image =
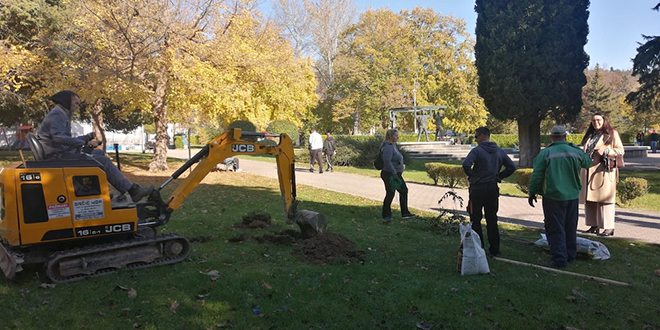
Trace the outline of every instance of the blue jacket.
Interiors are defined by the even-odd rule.
[[[468,177],[471,186],[495,182],[498,182],[514,173],[516,169],[516,166],[506,153],[493,142],[481,142],[477,147],[472,149],[462,164],[464,171]],[[504,170],[501,169],[504,165]]]

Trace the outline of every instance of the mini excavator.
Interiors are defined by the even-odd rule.
[[[180,208],[183,201],[217,164],[232,156],[268,154],[276,157],[279,182],[287,223],[299,225],[303,236],[311,237],[326,231],[327,221],[321,213],[297,209],[293,141],[285,134],[278,135],[250,132],[233,129],[212,140],[173,174],[143,202],[131,202],[116,203],[110,193],[105,173],[94,160],[43,159],[43,150],[37,138],[30,134],[28,138],[35,160],[18,162],[6,165],[0,171],[0,267],[7,278],[13,278],[26,264],[43,264],[46,276],[54,283],[64,283],[116,272],[122,269],[136,269],[179,262],[187,257],[191,249],[188,239],[178,234],[157,235],[157,228],[167,223],[172,212]],[[194,168],[165,201],[161,198],[161,190],[197,163]],[[260,138],[280,138],[276,146],[251,141]]]

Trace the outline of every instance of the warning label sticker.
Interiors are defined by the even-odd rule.
[[[48,205],[48,216],[49,220],[57,218],[70,217],[71,213],[69,203],[62,203],[60,204],[54,204]]]
[[[74,219],[75,221],[92,219],[103,218],[104,214],[103,200],[100,197],[95,199],[91,199],[79,200],[73,201],[73,205]]]

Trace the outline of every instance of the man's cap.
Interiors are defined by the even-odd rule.
[[[564,136],[567,134],[565,129],[563,126],[557,125],[558,126],[554,126],[551,130],[550,135],[555,136]]]

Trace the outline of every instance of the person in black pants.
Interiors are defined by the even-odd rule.
[[[410,219],[416,217],[408,210],[408,188],[402,176],[405,167],[403,157],[396,145],[399,137],[399,132],[395,129],[391,129],[386,132],[385,139],[381,145],[380,149],[382,153],[383,165],[380,175],[384,183],[386,191],[386,195],[383,202],[382,211],[382,219],[384,224],[388,224],[392,223],[392,215],[391,204],[397,190],[399,193],[399,201],[402,219]]]
[[[514,173],[516,169],[515,165],[505,152],[494,143],[489,141],[490,135],[489,129],[485,127],[478,127],[475,132],[475,140],[479,145],[469,152],[462,165],[470,183],[468,209],[473,230],[479,235],[483,246],[483,235],[481,223],[483,209],[486,219],[490,256],[496,256],[500,254],[500,243],[497,214],[499,205],[499,182]]]

